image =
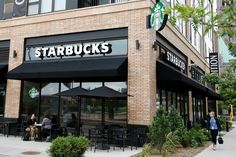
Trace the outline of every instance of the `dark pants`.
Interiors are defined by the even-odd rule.
[[[212,143],[213,142],[216,146],[217,140],[218,130],[211,130]]]

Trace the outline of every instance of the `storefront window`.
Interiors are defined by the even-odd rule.
[[[166,105],[167,107],[166,100],[167,102],[166,95],[166,91],[165,90],[161,90],[161,97],[162,95],[161,100],[161,105],[166,111],[167,109],[167,108]]]
[[[58,111],[59,99],[57,95],[56,95],[59,91],[59,83],[46,83],[42,84],[41,93],[41,104],[40,108],[41,114],[41,120],[45,114],[50,115],[52,120],[52,123],[57,124],[58,122]],[[67,89],[69,88],[65,87],[62,83],[62,89]]]
[[[39,107],[40,89],[40,84],[38,83],[29,82],[25,81],[26,82],[23,82],[22,102],[20,110],[21,116],[22,117],[27,117],[28,115],[35,114],[36,116],[40,116],[38,115],[39,111]]]
[[[3,117],[4,115],[4,106],[5,102],[6,90],[6,85],[4,84],[0,84],[0,117]]]
[[[171,91],[167,91],[167,104],[168,102],[167,106],[168,108],[167,109],[169,113],[172,107],[172,98]]]
[[[127,123],[127,98],[121,99],[117,98],[119,99],[106,99],[105,108],[105,124],[109,125],[113,124],[118,125],[123,125]],[[127,93],[127,86],[126,82],[106,82],[105,85],[106,86],[111,88],[119,92],[123,93]]]
[[[102,115],[102,101],[101,99],[91,98],[82,98],[81,109],[81,118],[82,128],[82,132],[87,133],[90,128],[93,128],[97,126],[97,125],[101,125]],[[97,88],[102,86],[102,82],[94,82],[88,83],[84,82],[86,83],[82,83],[82,88],[84,88],[90,90]]]

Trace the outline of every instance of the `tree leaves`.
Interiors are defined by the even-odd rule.
[[[166,9],[165,12],[170,15],[174,15],[170,17],[170,22],[174,25],[175,25],[177,20],[180,19],[191,24],[195,30],[199,30],[197,29],[202,25],[204,26],[205,30],[204,34],[212,30],[218,35],[222,37],[225,37],[226,43],[232,55],[236,57],[236,21],[236,0],[226,0],[223,2],[227,4],[221,12],[215,13],[212,14],[211,9],[210,12],[208,8],[203,6],[203,3],[200,3],[200,5],[193,7],[188,4],[176,4],[176,5]]]

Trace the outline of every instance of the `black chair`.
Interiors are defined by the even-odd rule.
[[[89,132],[89,139],[91,142],[91,152],[92,150],[93,145],[94,147],[94,151],[95,153],[96,149],[108,150],[109,152],[108,140],[107,136],[107,132],[106,131],[102,129],[103,130],[96,128],[92,128],[94,129],[90,129]]]
[[[50,135],[51,139],[52,140],[56,138],[61,135],[61,129],[58,124],[53,124],[51,127],[50,131]]]
[[[113,149],[114,151],[116,146],[121,148],[122,146],[124,152],[124,148],[127,147],[128,147],[128,133],[127,129],[123,128],[115,128],[117,129],[113,129],[112,132],[112,139],[114,140],[113,143]]]
[[[17,134],[17,130],[18,122],[17,123],[18,119],[16,118],[4,118],[4,123],[3,121],[4,129],[4,137],[6,134],[7,138],[9,135],[15,135]]]

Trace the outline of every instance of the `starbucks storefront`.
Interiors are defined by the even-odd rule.
[[[31,38],[25,39],[25,55],[23,64],[8,72],[8,79],[13,79],[22,80],[22,84],[20,110],[20,117],[26,117],[31,114],[36,114],[40,123],[45,114],[49,114],[54,124],[58,124],[70,127],[77,127],[73,121],[81,121],[80,131],[87,135],[89,129],[101,124],[102,116],[105,115],[105,125],[121,125],[125,126],[127,123],[127,99],[105,99],[105,110],[103,110],[102,103],[102,99],[96,98],[88,98],[76,96],[59,96],[58,93],[77,87],[81,87],[87,90],[91,90],[100,87],[105,86],[115,90],[121,93],[127,93],[127,75],[128,31],[126,27],[121,29],[105,30],[92,32],[88,32]],[[78,101],[81,101],[81,108],[79,110]]]

